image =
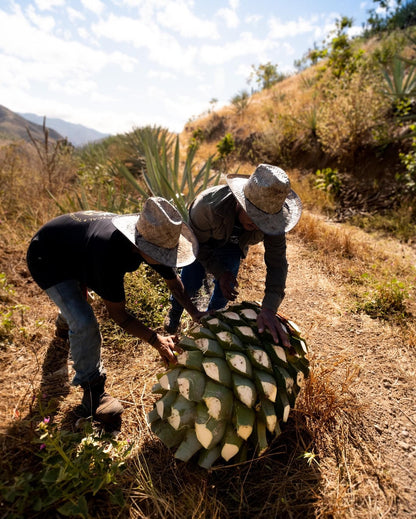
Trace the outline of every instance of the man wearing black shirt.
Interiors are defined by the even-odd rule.
[[[198,246],[194,234],[182,220],[177,210],[163,198],[154,197],[147,200],[140,215],[126,215],[120,216],[110,213],[90,211],[61,215],[44,225],[33,237],[28,249],[27,258],[29,269],[35,281],[59,307],[61,317],[68,324],[70,348],[76,374],[72,383],[85,389],[82,404],[85,415],[92,416],[103,423],[111,423],[120,416],[123,410],[121,403],[104,392],[105,374],[101,360],[101,336],[95,315],[85,296],[86,288],[91,289],[102,298],[111,318],[129,333],[148,342],[155,347],[165,362],[175,362],[173,336],[161,336],[146,326],[130,313],[126,307],[124,288],[125,273],[135,271],[144,261],[163,277],[172,294],[185,308],[194,320],[199,320],[203,314],[197,310],[186,293],[182,283],[173,268],[187,265],[195,260]]]

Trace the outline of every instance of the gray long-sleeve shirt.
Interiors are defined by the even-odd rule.
[[[215,249],[224,245],[229,241],[235,222],[237,211],[237,201],[227,184],[208,188],[195,199],[190,208],[190,224],[199,241],[199,250],[198,259],[208,272],[212,273],[217,280],[226,269],[215,254]],[[284,297],[288,266],[286,255],[286,239],[285,234],[277,236],[265,235],[262,231],[244,231],[239,238],[239,245],[245,258],[248,251],[249,246],[263,241],[265,250],[264,258],[267,270],[265,284],[265,291],[262,306],[276,312]]]

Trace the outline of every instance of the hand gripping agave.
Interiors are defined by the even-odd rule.
[[[194,327],[178,342],[183,352],[177,356],[177,365],[158,375],[158,381],[152,388],[153,393],[160,395],[148,417],[151,429],[167,447],[175,450],[174,457],[185,462],[195,457],[201,467],[208,469],[215,463],[234,462],[243,460],[250,448],[256,457],[265,452],[273,439],[281,433],[281,424],[287,421],[303,383],[309,372],[308,350],[297,326],[285,317],[276,314],[289,336],[291,349],[275,344],[269,331],[258,334],[256,320],[261,308],[257,303],[243,302],[204,318],[200,324]]]

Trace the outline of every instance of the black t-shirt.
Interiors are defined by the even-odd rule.
[[[120,302],[125,300],[124,285],[124,277],[126,272],[133,272],[145,261],[129,240],[113,225],[112,219],[116,214],[101,212],[88,211],[62,215],[45,224],[32,239],[27,252],[27,261],[29,269],[34,279],[42,289],[46,289],[65,280],[75,279],[94,291],[104,299],[114,302]],[[176,275],[171,267],[160,265],[149,265],[165,279],[173,279]]]

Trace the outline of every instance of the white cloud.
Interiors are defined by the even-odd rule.
[[[239,20],[238,16],[234,10],[227,8],[222,8],[217,12],[217,16],[223,19],[228,27],[231,28],[236,28],[239,24]]]
[[[213,39],[219,37],[215,24],[211,21],[198,18],[183,1],[177,1],[173,2],[168,2],[163,11],[157,12],[157,21],[164,27],[177,32],[182,36],[188,38],[208,38]]]
[[[363,27],[357,26],[352,26],[348,31],[348,36],[352,38],[361,35],[363,32]]]
[[[82,5],[88,10],[98,15],[101,14],[105,7],[104,3],[99,0],[81,0]]]
[[[209,65],[220,65],[234,60],[239,57],[252,56],[261,56],[267,51],[278,48],[278,43],[270,39],[265,39],[263,40],[254,38],[251,33],[242,33],[239,40],[235,40],[221,45],[206,45],[201,48],[200,55],[202,62]]]
[[[107,67],[116,67],[120,70],[130,72],[134,69],[137,60],[120,52],[106,52],[94,49],[75,41],[66,41],[40,30],[29,23],[19,10],[13,15],[8,15],[0,11],[0,60],[0,89],[8,89],[14,93],[15,88],[19,92],[42,89],[46,93],[56,92],[58,98],[67,96],[81,96],[85,99],[98,89],[95,76],[99,74]],[[5,98],[10,99],[10,92]]]
[[[147,77],[154,79],[162,80],[166,80],[175,79],[176,77],[173,73],[166,71],[158,70],[152,69],[154,70],[149,70],[147,73]]]
[[[68,7],[66,8],[68,17],[71,22],[81,21],[85,20],[85,16],[79,11],[71,7]]]
[[[201,114],[209,109],[209,99],[218,98],[218,105],[229,104],[231,97],[246,87],[252,66],[269,61],[278,64],[279,72],[288,70],[295,57],[299,57],[312,43],[327,36],[336,16],[333,12],[314,16],[300,13],[287,18],[286,6],[267,0],[252,2],[229,0],[214,2],[190,0],[30,0],[10,0],[0,3],[0,102],[15,111],[28,111],[60,118],[108,132],[125,132],[135,126],[158,124],[179,132],[191,115]]]
[[[64,5],[65,4],[65,0],[35,0],[35,3],[39,9],[43,11],[46,10],[51,10],[55,7],[59,7]]]
[[[51,16],[41,16],[37,14],[33,6],[31,4],[26,10],[28,18],[30,19],[32,23],[42,31],[47,32],[51,32],[55,25],[55,19]]]
[[[82,70],[91,74],[100,70],[109,64],[115,64],[127,69],[136,63],[136,59],[119,52],[110,53],[93,49],[76,41],[68,41],[62,40],[50,34],[41,31],[31,25],[24,17],[21,12],[14,15],[8,15],[0,10],[0,25],[2,29],[0,33],[0,51],[6,54],[20,58],[28,63],[41,63],[50,68],[49,74],[54,74],[55,70],[67,70],[70,75],[73,71]],[[16,39],[16,34],[23,35]]]
[[[253,14],[246,16],[244,20],[246,24],[251,25],[255,25],[264,18],[263,17],[263,16],[259,14]]]
[[[98,36],[105,37],[115,42],[123,42],[128,43],[137,48],[144,48],[148,50],[148,58],[155,63],[165,67],[180,71],[184,74],[188,75],[193,73],[193,64],[196,54],[196,47],[191,47],[183,48],[174,37],[165,32],[161,31],[157,25],[142,20],[110,15],[107,20],[102,20],[92,26],[92,30]]]
[[[90,79],[78,77],[68,78],[64,81],[54,80],[50,81],[48,86],[51,92],[55,92],[61,95],[72,96],[78,96],[93,93],[97,90],[97,83]]]
[[[302,18],[298,18],[298,20],[292,21],[286,21],[284,22],[278,18],[272,17],[269,22],[269,30],[270,28],[269,37],[271,38],[280,39],[292,37],[293,38],[300,34],[311,33],[315,32],[317,20],[315,16],[308,20]]]
[[[23,62],[17,58],[0,54],[0,69],[2,72],[0,78],[0,89],[9,90],[9,94],[15,90],[30,90],[30,82]]]
[[[246,80],[247,80],[252,70],[251,67],[251,65],[245,64],[240,64],[235,71],[235,74],[242,77]]]

